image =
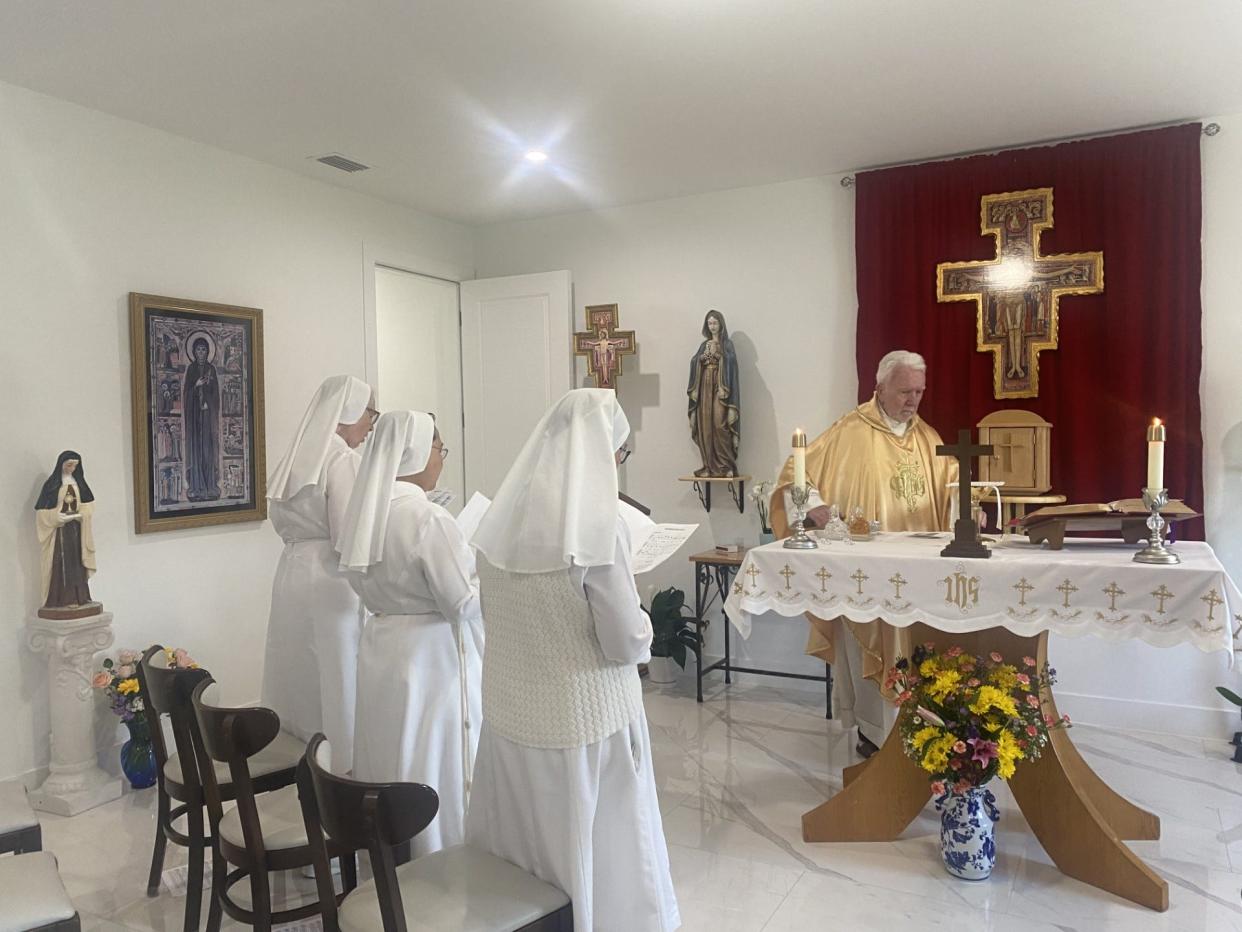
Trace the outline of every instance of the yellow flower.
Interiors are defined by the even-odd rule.
[[[927,742],[939,734],[939,729],[932,726],[925,726],[917,731],[911,736],[910,741],[911,745],[916,749],[922,749]]]
[[[1017,706],[1013,697],[995,686],[984,685],[979,688],[977,697],[969,707],[972,712],[982,716],[992,709],[1012,718],[1017,716]]]
[[[127,695],[139,692],[140,687],[137,679],[132,677],[121,681],[117,686],[117,690],[120,694]]]
[[[922,677],[927,678],[932,677],[938,671],[939,667],[937,662],[937,658],[933,656],[923,661],[919,668],[919,672]]]
[[[1011,665],[1002,665],[995,668],[990,674],[988,678],[992,684],[998,688],[1007,692],[1012,691],[1018,684],[1017,676],[1018,672],[1016,668]]]
[[[962,680],[962,674],[956,670],[944,670],[936,673],[932,683],[926,687],[927,694],[937,701],[943,703],[956,689]]]
[[[921,764],[924,770],[934,773],[942,770],[947,766],[950,752],[957,739],[953,734],[945,734],[928,743]]]
[[[998,774],[1002,779],[1007,779],[1012,776],[1016,768],[1016,761],[1024,758],[1025,756],[1016,739],[1011,732],[1005,731],[1000,734],[997,742]]]

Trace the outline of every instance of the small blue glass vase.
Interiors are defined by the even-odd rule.
[[[137,717],[125,723],[130,735],[129,739],[122,745],[120,752],[121,769],[134,789],[148,788],[156,783],[156,762],[148,724],[145,718]]]
[[[983,880],[990,876],[996,862],[995,825],[1000,816],[993,794],[984,787],[972,787],[961,793],[951,792],[935,800],[941,816],[941,846],[943,861],[948,872],[960,878],[970,880]]]

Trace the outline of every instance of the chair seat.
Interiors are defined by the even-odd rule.
[[[265,848],[270,851],[307,846],[307,838],[296,786],[292,785],[271,792],[255,794],[255,801],[263,834]],[[246,847],[238,808],[234,807],[220,819],[219,832],[222,839],[239,848]]]
[[[71,919],[76,915],[76,910],[68,896],[59,875],[55,858],[47,851],[2,857],[0,864],[0,932],[23,932]]]
[[[283,731],[277,734],[270,744],[248,760],[251,777],[255,779],[282,770],[295,768],[305,751],[306,743],[300,739]],[[165,779],[181,784],[185,783],[178,754],[172,754],[164,766]],[[214,767],[217,782],[222,785],[231,783],[232,779],[227,764],[215,762]]]
[[[569,905],[569,896],[509,862],[469,845],[445,849],[416,859],[396,869],[408,932],[510,932]],[[375,880],[369,880],[346,897],[339,911],[339,926],[343,932],[373,932],[382,928]]]
[[[0,835],[35,827],[39,824],[34,811],[28,801],[25,788],[19,781],[0,783]]]

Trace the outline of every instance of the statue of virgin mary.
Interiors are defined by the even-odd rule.
[[[59,456],[55,467],[44,483],[35,506],[37,535],[41,546],[41,591],[44,602],[39,614],[45,617],[75,617],[98,613],[103,607],[91,599],[87,581],[96,568],[92,523],[94,496],[84,477],[80,455],[73,451],[64,451]]]
[[[694,475],[704,477],[729,477],[737,474],[737,459],[740,441],[740,400],[736,357],[723,315],[713,308],[705,316],[702,333],[704,340],[691,362],[688,390],[688,414],[692,438],[699,449],[703,465]]]

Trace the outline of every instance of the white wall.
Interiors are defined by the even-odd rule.
[[[757,541],[759,526],[751,500],[741,517],[723,489],[714,490],[712,514],[706,516],[689,484],[677,480],[702,464],[688,430],[686,391],[691,357],[698,349],[704,314],[713,307],[724,313],[738,357],[742,399],[740,469],[757,480],[776,476],[796,425],[817,432],[855,401],[854,344],[856,307],[852,251],[854,195],[829,177],[487,227],[477,235],[478,274],[488,277],[565,268],[573,275],[576,328],[582,329],[584,305],[618,303],[622,328],[637,330],[639,356],[626,359],[618,393],[632,424],[634,454],[623,470],[623,488],[667,522],[703,522],[685,553],[708,549],[718,542]],[[740,655],[779,667],[822,674],[823,664],[802,656],[805,625],[763,619]],[[676,584],[693,598],[693,575],[682,554],[641,580],[639,586]],[[714,624],[709,651],[721,653],[721,629]],[[585,378],[585,364],[579,359],[578,377]]]
[[[691,544],[700,549],[736,538],[757,541],[758,527],[749,503],[745,518],[718,498],[708,520],[690,490],[675,478],[698,465],[684,415],[688,366],[705,310],[714,306],[725,314],[738,351],[742,392],[742,469],[766,479],[778,470],[794,425],[817,432],[855,403],[854,340],[856,303],[853,250],[854,195],[833,176],[614,209],[491,226],[478,232],[478,273],[486,277],[567,267],[573,274],[579,327],[583,305],[618,302],[624,327],[637,329],[641,355],[620,381],[619,395],[635,426],[635,453],[624,476],[627,492],[654,507],[659,520],[706,522]],[[1242,333],[1236,297],[1242,293],[1242,227],[1242,119],[1222,117],[1223,134],[1204,141],[1204,416],[1208,536],[1235,580],[1242,580],[1242,371],[1235,360]],[[1204,655],[1192,648],[1158,651],[1143,644],[1057,639],[1051,656],[1061,675],[1062,710],[1081,720],[1220,737],[1235,730],[1238,715],[1212,693],[1213,684],[1239,681],[1222,654]],[[815,671],[816,664],[800,656],[806,625],[770,616],[757,623],[744,655],[772,667]],[[694,590],[691,571],[679,558],[654,573],[651,582]],[[708,650],[720,653],[720,629],[715,630]]]
[[[79,450],[97,502],[95,525],[99,570],[91,590],[114,615],[118,646],[144,646],[156,640],[187,648],[218,677],[230,698],[257,697],[272,575],[279,541],[267,523],[135,536],[133,520],[127,293],[137,291],[263,308],[269,461],[278,459],[316,384],[329,373],[364,374],[363,243],[419,255],[469,273],[474,261],[470,230],[76,106],[0,83],[0,280],[3,284],[0,371],[4,455],[0,463],[0,650],[8,672],[0,681],[0,780],[47,764],[46,669],[23,648],[23,621],[38,606],[38,565],[32,508],[38,487],[64,447]]]

